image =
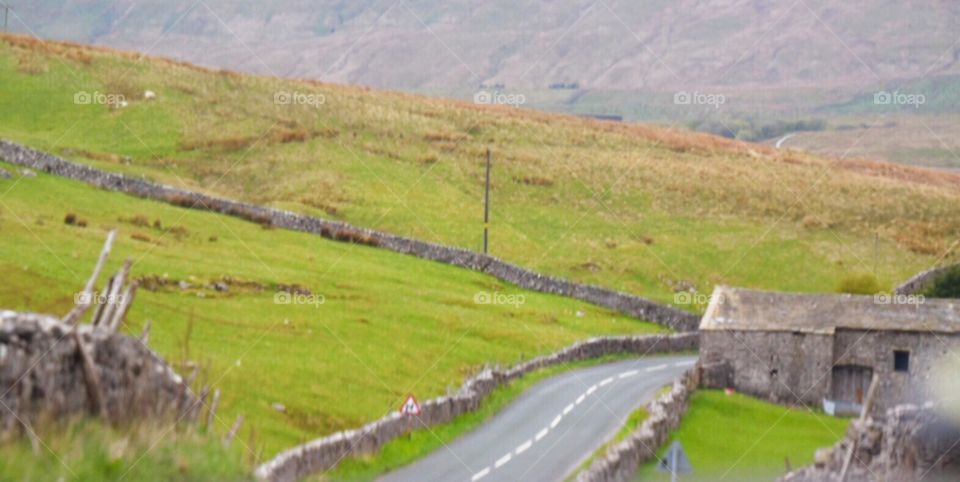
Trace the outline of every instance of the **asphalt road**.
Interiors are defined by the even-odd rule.
[[[616,433],[630,414],[650,400],[660,388],[669,383],[695,362],[696,356],[668,356],[627,360],[570,371],[542,381],[531,388],[487,423],[411,465],[390,473],[381,478],[381,482],[446,481],[466,482],[473,481],[561,481]]]

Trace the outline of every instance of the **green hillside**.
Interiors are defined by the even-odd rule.
[[[109,228],[118,228],[118,239],[107,270],[113,273],[127,256],[135,261],[131,276],[143,280],[125,330],[137,336],[146,320],[154,321],[149,344],[187,376],[193,363],[201,368],[200,383],[223,390],[216,430],[224,434],[240,413],[247,418],[239,440],[268,456],[299,442],[363,424],[397,408],[409,392],[423,399],[442,395],[487,363],[513,364],[595,335],[657,332],[660,328],[570,299],[519,290],[482,274],[369,247],[329,241],[317,236],[277,230],[216,214],[194,211],[99,190],[80,183],[42,174],[0,180],[0,269],[6,274],[0,286],[0,308],[66,314],[90,273]],[[504,304],[477,304],[477,293],[499,293]],[[294,296],[280,290],[285,286],[307,289]],[[19,174],[19,168],[0,162],[0,168]]]
[[[677,289],[695,288],[706,293],[717,283],[781,290],[832,291],[844,277],[873,271],[886,288],[939,260],[956,257],[949,249],[960,232],[960,180],[952,175],[853,160],[837,161],[658,128],[604,123],[498,107],[484,107],[352,87],[288,81],[203,70],[167,61],[9,36],[0,41],[0,136],[107,169],[141,175],[173,184],[472,249],[481,249],[483,154],[487,146],[494,150],[491,251],[496,256],[540,271],[672,302]],[[130,102],[126,108],[74,103],[76,94],[121,94]],[[147,89],[158,94],[152,101],[142,98]]]

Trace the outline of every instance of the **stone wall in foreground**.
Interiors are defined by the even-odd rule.
[[[333,468],[339,462],[347,457],[376,453],[386,442],[414,430],[448,422],[460,415],[476,410],[494,389],[535,370],[548,366],[618,354],[644,355],[694,351],[698,349],[699,336],[696,332],[673,335],[660,335],[596,338],[574,344],[553,354],[531,360],[506,370],[486,370],[467,380],[456,395],[441,397],[422,403],[420,417],[406,416],[398,412],[393,412],[360,428],[336,433],[287,450],[257,468],[255,474],[258,479],[273,481],[295,481],[312,474]],[[663,430],[658,424],[657,431]]]
[[[501,280],[529,290],[571,297],[665,326],[677,331],[696,331],[699,325],[700,316],[640,297],[592,285],[577,283],[540,274],[486,255],[459,248],[430,243],[354,226],[348,224],[221,198],[164,185],[140,178],[104,171],[73,162],[8,141],[0,140],[0,159],[36,170],[88,183],[100,188],[165,202],[188,208],[212,211],[275,227],[315,234],[334,240],[363,244],[482,272]]]
[[[851,421],[845,438],[833,447],[821,449],[816,452],[814,465],[790,473],[783,477],[779,482],[814,482],[839,480],[851,444],[856,444],[846,478],[846,482],[868,482],[881,481],[918,482],[922,480],[939,481],[960,481],[960,424],[938,412],[936,406],[929,404],[920,406],[907,404],[891,408],[884,416]]]
[[[84,324],[73,327],[49,316],[0,310],[0,409],[0,439],[17,435],[27,430],[27,425],[85,415],[99,415],[95,402],[92,398],[74,330],[90,355],[99,380],[104,411],[110,422],[121,422],[156,416],[166,416],[192,420],[200,404],[181,378],[166,362],[137,339]]]
[[[682,417],[686,412],[691,391],[695,389],[699,382],[699,368],[694,366],[675,381],[671,390],[648,404],[646,408],[648,415],[640,427],[623,440],[609,448],[604,456],[596,460],[585,470],[577,476],[577,482],[621,482],[632,481],[641,465],[655,457],[657,449],[667,441],[670,435],[679,425]]]

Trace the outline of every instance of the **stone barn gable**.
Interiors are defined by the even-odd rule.
[[[781,403],[820,405],[824,399],[860,403],[874,373],[880,380],[875,410],[883,410],[899,403],[921,403],[934,397],[931,378],[936,368],[952,355],[960,357],[960,302],[956,300],[926,299],[907,296],[781,293],[717,286],[701,322],[701,359],[705,366],[704,383],[714,387],[732,387],[740,391]]]

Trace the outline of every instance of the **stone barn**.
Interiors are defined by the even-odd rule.
[[[931,299],[902,295],[857,296],[853,295],[778,293],[718,286],[700,324],[701,341],[700,356],[705,386],[716,388],[730,387],[754,396],[785,404],[820,405],[823,401],[863,403],[874,373],[880,378],[873,413],[880,413],[897,404],[925,402],[934,398],[932,378],[936,370],[951,362],[960,364],[960,304],[957,300]]]

